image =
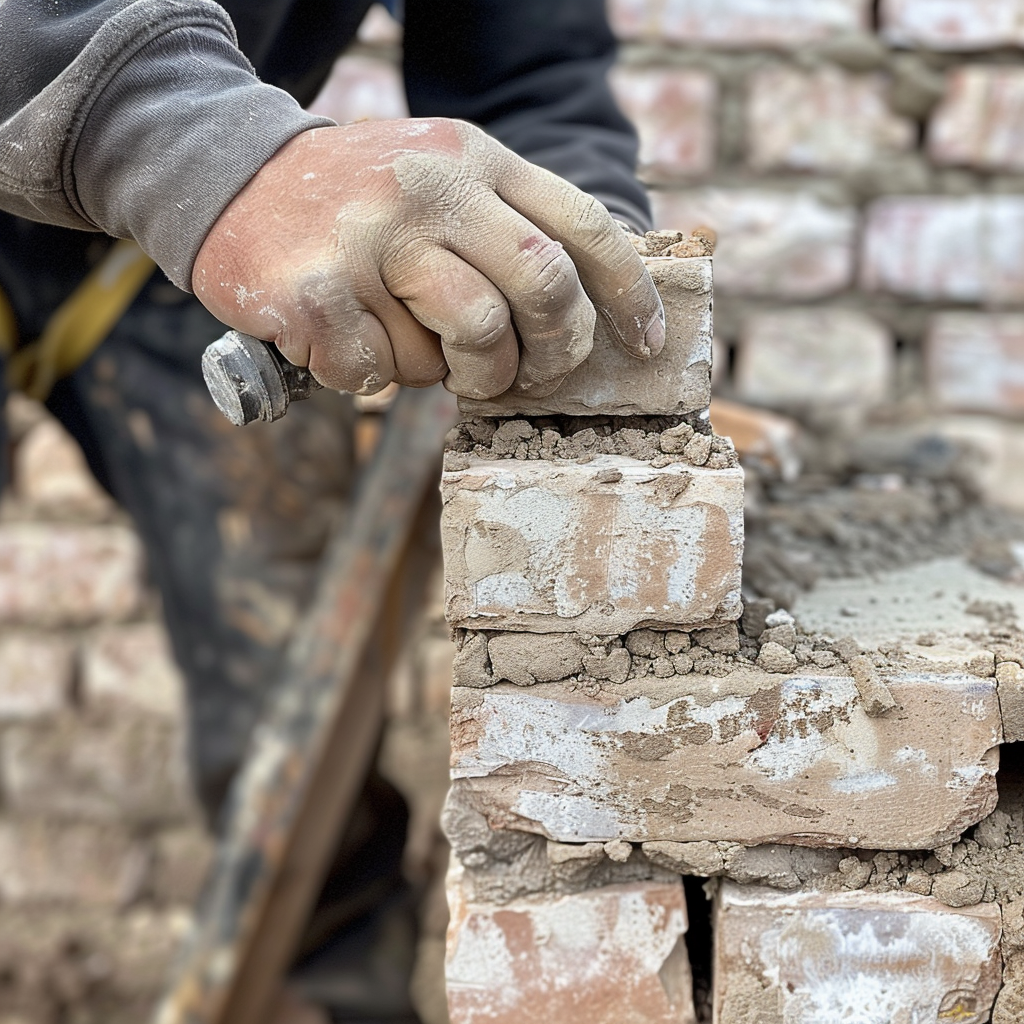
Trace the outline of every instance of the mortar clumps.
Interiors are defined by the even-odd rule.
[[[665,231],[648,231],[644,235],[630,234],[630,240],[639,255],[647,257],[666,257],[687,258],[713,256],[718,236],[713,229],[701,225],[688,235],[681,232]]]
[[[577,418],[541,417],[529,422],[523,419],[497,420],[478,418],[464,421],[451,430],[446,440],[445,468],[449,470],[465,469],[468,464],[464,457],[471,454],[485,460],[569,460],[584,463],[599,455],[618,455],[649,463],[656,468],[674,464],[685,464],[716,469],[734,468],[738,462],[731,440],[711,434],[707,421],[697,416],[688,418],[670,417],[593,417]]]

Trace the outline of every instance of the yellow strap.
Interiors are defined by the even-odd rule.
[[[7,377],[8,386],[41,401],[46,399],[56,381],[72,373],[100,346],[155,270],[155,264],[133,240],[119,240],[50,318],[38,340],[16,351],[9,359]],[[3,339],[3,312],[0,306],[0,345]]]

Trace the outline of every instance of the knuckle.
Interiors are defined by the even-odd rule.
[[[537,283],[539,290],[551,306],[562,307],[570,304],[581,296],[582,290],[574,263],[566,252],[561,251],[540,268],[537,274]]]
[[[508,309],[502,304],[490,302],[480,315],[475,316],[471,314],[445,334],[445,344],[457,349],[486,349],[502,338],[508,331],[511,325]]]

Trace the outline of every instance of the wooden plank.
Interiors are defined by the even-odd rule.
[[[383,710],[385,678],[399,647],[393,624],[410,602],[396,578],[425,499],[437,482],[443,437],[456,418],[453,398],[438,387],[420,391],[404,390],[391,409],[380,445],[358,488],[352,516],[326,554],[316,595],[300,629],[289,647],[282,682],[267,714],[254,735],[248,758],[233,787],[228,822],[193,930],[182,952],[169,989],[156,1014],[157,1024],[259,1024],[271,1007],[317,893],[337,836],[355,801],[376,746]],[[405,582],[414,586],[424,582],[422,573],[409,572]]]

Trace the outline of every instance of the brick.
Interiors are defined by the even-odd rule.
[[[970,166],[985,170],[1024,171],[1024,69],[993,66],[965,66],[953,70],[947,77],[947,93],[929,121],[927,142],[929,155],[936,164]]]
[[[929,897],[898,892],[825,894],[789,893],[725,882],[718,894],[715,907],[714,990],[715,1021],[724,1024],[811,1024],[844,1020],[929,1021],[958,1020],[970,1024],[987,1020],[1001,983],[1000,909],[992,904],[954,910]]]
[[[615,1021],[624,1024],[695,1024],[691,978],[685,943],[687,916],[681,883],[639,882],[617,884],[569,895],[522,898],[499,904],[469,901],[463,891],[458,867],[449,875],[449,902],[452,912],[446,961],[448,1004],[451,1024],[519,1024],[526,1019],[542,1024],[592,1024],[596,1021]]]
[[[159,832],[153,841],[153,862],[150,891],[154,899],[161,905],[192,905],[199,895],[214,855],[214,844],[210,836],[198,827],[168,829]]]
[[[749,162],[757,170],[844,171],[866,166],[891,153],[909,151],[916,141],[916,128],[910,120],[893,114],[886,102],[888,79],[881,74],[853,75],[831,65],[808,73],[786,66],[770,66],[754,73],[749,80],[747,116]]]
[[[31,427],[15,448],[12,469],[14,491],[17,497],[42,514],[63,516],[68,514],[106,516],[114,509],[113,501],[95,480],[78,445],[57,421],[48,418]]]
[[[148,858],[145,849],[125,831],[107,824],[49,822],[37,818],[0,821],[0,896],[6,904],[72,903],[90,906],[121,906],[137,898],[143,886]]]
[[[448,620],[455,626],[539,632],[623,633],[646,623],[673,626],[697,625],[738,617],[742,538],[742,470],[708,470],[677,463],[660,469],[626,457],[601,455],[586,463],[469,460],[469,469],[443,473],[441,523],[446,573]]]
[[[936,434],[970,447],[975,457],[965,464],[982,499],[986,502],[1024,512],[1024,476],[1019,469],[1024,463],[1024,424],[1008,422],[997,417],[981,416],[958,416],[946,415],[934,424]]]
[[[73,654],[71,644],[63,638],[50,635],[29,633],[6,633],[0,636],[0,721],[26,720],[54,714],[65,706],[72,682]]]
[[[883,35],[888,42],[896,45],[956,51],[964,51],[1024,45],[1024,0],[970,0],[969,4],[960,0],[882,0],[881,10]]]
[[[382,120],[410,117],[400,71],[391,61],[369,56],[349,55],[340,58],[335,62],[330,75],[309,108],[311,113],[332,118],[341,124],[365,119]]]
[[[613,28],[620,38],[705,44],[725,48],[793,46],[826,38],[836,33],[869,29],[868,0],[790,0],[784,5],[756,0],[612,0],[609,10]]]
[[[494,416],[562,414],[567,415],[594,415],[681,414],[706,409],[710,400],[710,370],[712,327],[712,260],[706,257],[689,258],[655,257],[644,260],[661,295],[666,313],[666,342],[660,355],[644,361],[625,353],[602,316],[598,316],[593,348],[587,359],[573,371],[550,397],[536,398],[506,393],[486,402],[459,398],[459,409],[467,415]]]
[[[715,163],[717,88],[716,79],[704,71],[670,68],[636,68],[619,66],[611,71],[610,80],[617,101],[637,129],[640,137],[639,167],[642,176],[649,180],[670,180],[681,177],[708,174]]]
[[[186,778],[181,735],[160,719],[123,715],[103,721],[86,721],[68,716],[43,724],[10,726],[0,742],[0,764],[8,806],[15,812],[66,819],[147,823],[178,820],[190,814],[192,807]]]
[[[934,408],[945,411],[994,413],[1024,418],[1024,315],[994,315],[970,312],[948,312],[936,315],[931,321],[924,347],[925,372],[930,401]]]
[[[87,640],[83,648],[81,686],[85,702],[92,707],[124,708],[147,711],[176,720],[184,719],[184,680],[171,654],[165,628],[159,623],[137,623],[103,628]]]
[[[563,842],[730,841],[746,844],[780,842],[890,849],[931,849],[952,840],[991,811],[996,801],[995,774],[1002,735],[995,680],[921,673],[882,677],[899,706],[886,716],[869,717],[852,678],[773,675],[746,668],[721,678],[692,675],[668,680],[644,679],[590,696],[559,683],[539,683],[526,691],[506,684],[482,690],[457,688],[453,691],[452,776],[458,796],[485,814],[492,827],[535,832]]]
[[[115,620],[127,618],[137,610],[142,598],[142,550],[135,534],[125,526],[93,526],[49,525],[30,523],[5,523],[0,526],[0,624],[23,624],[47,627],[87,625],[104,619]]]
[[[927,196],[881,198],[869,207],[863,247],[861,273],[862,286],[870,291],[884,291],[925,300],[1007,303],[1024,302],[1024,196],[1001,195],[954,198]]]
[[[854,310],[817,307],[757,313],[745,321],[737,350],[734,377],[735,394],[739,399],[779,409],[830,406],[874,406],[889,398],[895,370],[895,343],[888,330],[871,316]]]
[[[688,232],[704,224],[719,233],[715,257],[715,286],[720,293],[802,299],[821,297],[846,288],[853,280],[857,216],[851,207],[830,207],[809,194],[777,192],[758,189],[706,189],[687,191],[655,191],[652,195],[655,223]]]
[[[790,418],[730,401],[714,398],[710,408],[711,421],[717,434],[730,438],[744,464],[756,463],[775,471],[786,481],[795,480],[799,475],[801,466],[800,451],[801,430],[798,424]]]

